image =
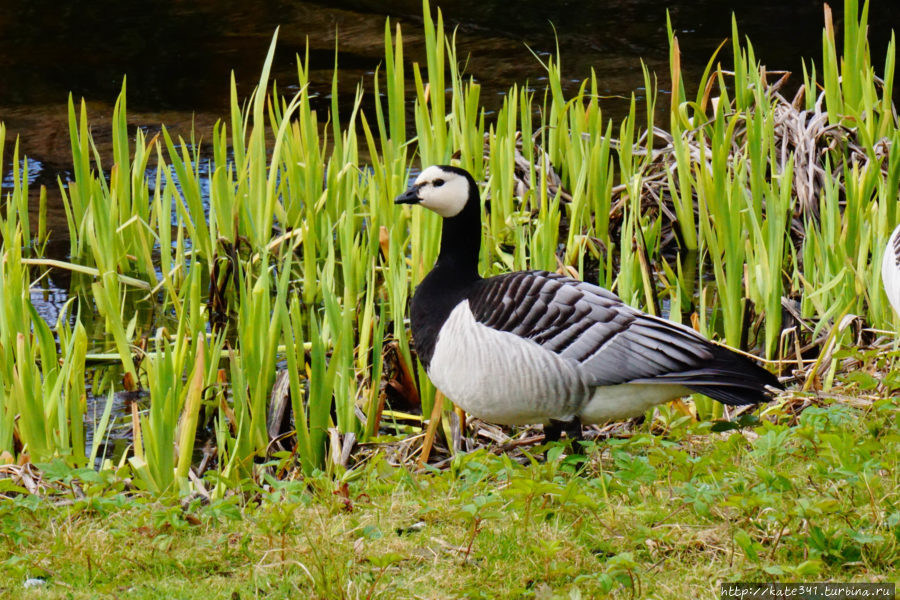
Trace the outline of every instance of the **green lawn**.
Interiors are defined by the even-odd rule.
[[[667,408],[650,424],[639,425],[630,437],[586,443],[580,455],[558,445],[525,467],[505,455],[481,451],[458,456],[446,471],[421,473],[391,465],[379,454],[346,472],[293,481],[275,481],[214,502],[161,500],[127,490],[127,481],[77,482],[78,499],[61,491],[46,497],[12,494],[0,504],[0,593],[3,597],[48,598],[587,598],[599,597],[718,598],[719,583],[738,581],[891,581],[900,566],[900,543],[898,399],[868,400],[858,396],[855,402],[816,400],[796,417],[792,409],[809,401],[796,399],[770,409],[761,422],[745,430],[710,433],[711,423],[694,424]],[[44,475],[59,490],[73,487],[72,473],[55,466]],[[44,579],[42,586],[24,589],[28,577]]]

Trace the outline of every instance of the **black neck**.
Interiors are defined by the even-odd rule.
[[[477,279],[481,239],[480,203],[476,197],[474,203],[471,198],[460,214],[443,220],[441,246],[435,269],[450,269]]]
[[[468,179],[470,194],[468,201],[462,211],[456,216],[443,219],[441,245],[439,255],[434,269],[444,271],[448,270],[456,272],[457,277],[464,279],[479,279],[478,266],[481,242],[481,208],[480,197],[476,183],[469,173],[460,169],[452,169],[462,174]]]
[[[473,192],[462,211],[456,216],[443,219],[441,246],[438,258],[433,268],[417,288],[411,304],[411,322],[416,351],[419,358],[427,368],[432,358],[440,328],[453,309],[465,298],[471,288],[479,281],[478,266],[481,238],[481,214],[480,199],[475,182],[470,179],[470,188]]]
[[[474,180],[468,172],[452,167],[441,167],[467,177],[469,181],[469,198],[461,212],[454,217],[445,218],[441,230],[441,249],[437,261],[416,289],[410,312],[410,318],[418,356],[427,369],[430,363],[441,327],[452,311],[478,282],[478,255],[481,248],[481,198]]]

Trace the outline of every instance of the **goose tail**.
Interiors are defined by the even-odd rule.
[[[713,356],[703,367],[662,377],[666,382],[678,383],[697,393],[705,395],[727,405],[743,405],[763,403],[770,401],[776,392],[785,389],[775,376],[754,361],[723,346],[710,344],[710,350]]]

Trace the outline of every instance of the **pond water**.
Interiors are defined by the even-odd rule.
[[[175,131],[187,131],[194,122],[202,132],[227,111],[229,74],[233,70],[243,93],[255,83],[275,26],[281,26],[274,76],[286,83],[296,80],[295,58],[309,43],[314,89],[327,103],[337,35],[343,100],[349,103],[359,78],[369,77],[382,59],[385,18],[403,23],[408,56],[413,59],[424,57],[420,1],[340,0],[336,2],[230,0],[145,3],[98,0],[88,3],[59,3],[52,0],[36,0],[0,9],[0,110],[0,119],[8,125],[7,145],[18,135],[32,163],[31,181],[54,189],[57,175],[65,177],[70,160],[64,107],[68,93],[88,99],[95,140],[103,144],[106,117],[127,74],[130,120],[153,131],[163,122]],[[518,0],[514,6],[494,0],[446,0],[439,3],[449,28],[458,27],[459,57],[469,57],[467,70],[483,84],[483,97],[488,104],[515,83],[541,84],[542,68],[525,45],[540,54],[553,51],[558,41],[566,75],[572,88],[594,68],[609,97],[603,105],[611,115],[620,114],[630,93],[642,91],[641,58],[666,86],[668,52],[665,31],[667,10],[679,37],[687,78],[700,72],[716,46],[730,35],[731,14],[735,13],[742,33],[752,39],[759,57],[770,69],[799,69],[801,58],[820,56],[822,11],[821,0],[738,2],[734,0],[587,0],[575,1]],[[882,56],[893,25],[900,23],[893,1],[875,0],[870,18],[874,56]],[[838,23],[842,7],[834,6]]]

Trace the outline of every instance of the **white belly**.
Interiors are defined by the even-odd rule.
[[[648,384],[627,383],[623,384],[595,388],[592,395],[584,407],[577,415],[583,424],[594,424],[629,418],[641,415],[651,408],[659,404],[690,394],[690,390],[681,385],[665,384]]]
[[[656,405],[690,393],[684,386],[667,384],[622,384],[609,386],[593,387],[585,382],[578,363],[565,359],[533,342],[508,332],[499,331],[479,323],[474,319],[466,300],[452,311],[438,338],[428,372],[433,383],[447,397],[466,411],[489,422],[512,425],[547,423],[551,420],[568,421],[576,417],[587,424],[627,418],[639,415]]]
[[[515,425],[546,423],[550,420],[571,420],[590,395],[590,389],[582,380],[576,363],[563,358],[533,342],[508,332],[499,331],[476,322],[465,300],[451,312],[438,338],[428,372],[432,381],[442,393],[467,412],[492,423]]]

